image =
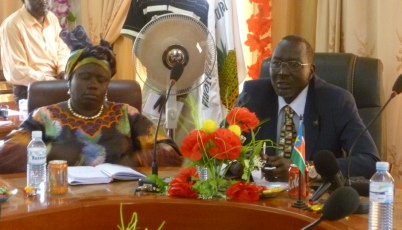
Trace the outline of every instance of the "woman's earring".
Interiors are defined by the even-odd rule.
[[[107,93],[106,91],[105,97],[105,101],[108,101],[107,94]]]
[[[70,95],[71,93],[69,88],[67,94]]]

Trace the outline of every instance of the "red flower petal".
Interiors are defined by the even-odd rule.
[[[220,128],[213,133],[211,135],[211,140],[213,141],[214,145],[214,146],[208,149],[208,154],[213,157],[217,159],[222,160],[228,159],[232,160],[236,159],[240,155],[241,147],[241,142],[239,137],[235,134],[229,130],[227,129]]]
[[[206,146],[210,139],[210,136],[204,132],[200,130],[193,130],[183,139],[181,148],[180,149],[183,155],[184,156],[191,159],[191,160],[196,161],[200,160],[202,157],[202,150],[204,150]]]
[[[226,194],[229,199],[239,200],[246,201],[255,201],[259,199],[259,189],[256,185],[249,183],[242,182],[238,182],[229,187]]]
[[[239,107],[235,107],[237,108],[234,108],[228,113],[227,118],[227,122],[231,125],[238,125],[244,133],[245,132],[250,132],[250,130],[254,130],[258,125],[260,120],[256,117],[255,113],[250,112],[247,108]]]

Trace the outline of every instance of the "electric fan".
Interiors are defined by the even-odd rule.
[[[167,130],[177,128],[178,116],[176,105],[176,95],[180,95],[185,94],[198,87],[206,80],[206,76],[210,76],[214,67],[216,58],[216,49],[214,40],[207,27],[197,19],[187,15],[173,13],[156,16],[141,29],[135,40],[133,48],[133,60],[136,73],[142,82],[151,89],[160,95],[168,94],[167,99],[165,112],[166,126]],[[172,81],[171,76],[173,66],[179,63],[184,66],[183,72],[180,79],[175,82],[171,91],[168,89]],[[169,98],[169,94],[173,96]]]

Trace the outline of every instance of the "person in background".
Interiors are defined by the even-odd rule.
[[[243,90],[237,105],[246,107],[257,115],[258,119],[269,119],[260,128],[255,138],[260,140],[269,139],[278,144],[285,117],[284,107],[288,104],[293,111],[293,121],[298,131],[299,120],[303,118],[306,162],[313,160],[315,153],[321,150],[329,150],[334,154],[343,174],[346,175],[348,158],[344,157],[349,151],[355,139],[365,128],[359,114],[352,94],[346,90],[330,84],[315,75],[314,50],[306,40],[297,36],[291,35],[283,38],[278,44],[274,51],[270,61],[270,78],[263,78],[245,82]],[[369,179],[375,172],[375,163],[380,160],[375,144],[369,132],[365,132],[356,144],[351,160],[350,176],[363,176]],[[268,167],[277,167],[272,170],[262,170],[268,180],[280,179],[287,180],[288,172],[291,162],[288,155],[279,155],[279,148],[266,148],[267,154],[264,158]]]
[[[14,98],[18,105],[19,100],[27,98],[27,86],[34,81],[63,79],[65,66],[70,51],[64,42],[58,36],[61,30],[58,19],[50,10],[50,0],[22,0],[23,4],[22,8],[12,14],[2,22],[0,29],[0,40],[1,58],[4,74],[7,81],[13,85]]]
[[[185,14],[194,17],[198,19],[206,26],[208,25],[208,13],[209,5],[207,0],[172,0],[168,1],[164,0],[133,0],[131,3],[130,8],[125,21],[122,28],[121,33],[123,35],[129,36],[135,39],[141,29],[156,16],[165,14],[170,13],[176,13]]]
[[[59,103],[35,109],[21,125],[18,129],[11,132],[6,138],[4,145],[0,147],[0,173],[13,173],[26,171],[27,155],[27,146],[31,138],[31,132],[35,130],[41,130],[43,134],[43,139],[47,146],[47,161],[56,160],[66,160],[69,166],[82,165],[90,165],[94,166],[103,163],[109,163],[126,165],[131,167],[144,166],[151,166],[153,159],[153,151],[156,128],[154,124],[140,113],[137,109],[127,104],[111,102],[105,100],[109,83],[116,72],[116,60],[110,46],[106,41],[102,40],[100,45],[92,46],[83,28],[79,26],[71,32],[63,31],[60,35],[72,50],[65,71],[68,82],[70,99]],[[167,138],[162,129],[157,136],[157,160],[159,166],[180,166],[183,162],[178,148],[172,140]]]

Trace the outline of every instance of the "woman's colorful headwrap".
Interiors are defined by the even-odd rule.
[[[110,44],[105,40],[101,39],[100,45],[94,46],[90,41],[84,29],[80,24],[76,28],[71,31],[63,30],[59,33],[61,38],[67,45],[70,48],[71,52],[69,59],[68,59],[65,71],[65,78],[70,81],[73,74],[77,68],[86,64],[91,63],[95,63],[101,66],[111,73],[112,78],[116,72],[116,60],[115,55],[112,51]]]

